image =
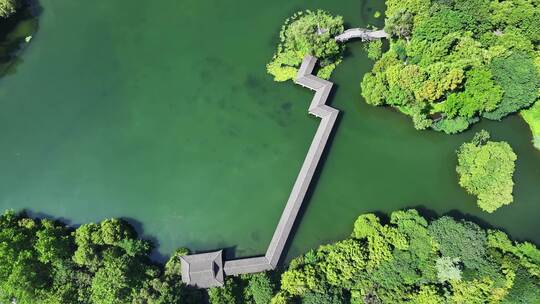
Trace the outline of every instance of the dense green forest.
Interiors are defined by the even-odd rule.
[[[184,250],[176,251],[165,265],[158,265],[151,262],[149,256],[152,247],[150,242],[138,239],[132,227],[124,221],[113,219],[104,221],[99,224],[85,224],[74,230],[61,223],[45,219],[41,220],[30,218],[24,215],[8,212],[0,217],[0,303],[11,303],[15,299],[18,304],[43,303],[142,303],[200,303],[203,295],[197,291],[191,291],[181,283],[180,265],[179,256],[188,252]]]
[[[364,76],[362,83],[362,94],[368,103],[374,105],[389,105],[410,116],[418,130],[430,128],[448,133],[460,133],[482,117],[498,121],[509,114],[529,107],[538,99],[540,84],[540,52],[538,48],[540,40],[540,6],[537,1],[521,0],[506,1],[492,0],[387,0],[385,31],[391,35],[388,49],[375,64],[372,71]]]
[[[540,299],[539,273],[540,251],[531,243],[512,243],[503,232],[495,230],[485,230],[470,222],[456,220],[450,217],[443,217],[430,222],[413,210],[392,212],[388,224],[382,224],[380,218],[373,214],[361,215],[356,221],[350,238],[330,245],[325,245],[292,261],[289,267],[281,276],[281,286],[272,303],[295,303],[299,300],[303,303],[538,303]]]
[[[371,72],[366,74],[362,82],[362,94],[368,104],[391,106],[411,117],[417,129],[432,129],[452,134],[463,131],[482,118],[500,120],[510,114],[529,108],[538,100],[540,89],[540,5],[534,1],[526,0],[501,1],[495,0],[411,0],[405,1],[387,0],[385,31],[391,35],[386,52],[381,53],[381,41],[376,40],[366,44],[368,57],[377,60]],[[324,11],[307,11],[297,12],[285,21],[280,34],[280,42],[272,60],[266,67],[277,82],[293,79],[304,55],[309,53],[320,58],[319,77],[328,78],[343,58],[344,45],[337,42],[332,38],[343,31],[343,19],[339,15],[335,17]],[[538,126],[540,118],[531,111],[524,111],[524,117],[532,128],[535,147],[540,147]]]
[[[346,303],[532,303],[540,302],[540,252],[532,243],[514,243],[501,231],[483,229],[473,223],[446,217],[428,221],[414,210],[392,212],[389,220],[382,220],[374,214],[361,215],[356,221],[350,238],[331,244],[322,246],[295,259],[282,272],[264,273],[228,278],[224,288],[215,288],[208,291],[187,288],[181,281],[179,257],[188,253],[185,249],[179,250],[163,265],[152,262],[148,257],[153,245],[148,241],[139,239],[131,226],[122,220],[112,219],[96,224],[88,224],[72,229],[59,222],[45,219],[35,219],[9,211],[0,217],[0,303],[11,303],[14,299],[18,303],[151,303],[160,304],[209,302],[213,304]]]

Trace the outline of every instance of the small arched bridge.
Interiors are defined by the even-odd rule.
[[[335,37],[335,40],[339,42],[346,42],[352,39],[360,39],[363,41],[370,41],[384,38],[388,38],[388,34],[383,30],[372,30],[360,28],[354,28],[343,31],[345,32]]]

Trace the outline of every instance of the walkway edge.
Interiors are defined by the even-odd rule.
[[[280,259],[287,241],[288,240],[298,214],[310,185],[339,113],[338,110],[326,105],[333,83],[315,76],[312,73],[318,59],[310,55],[306,55],[296,76],[295,83],[315,91],[315,94],[308,109],[309,113],[321,119],[320,123],[290,194],[268,248],[264,256],[225,261],[222,266],[208,257],[213,257],[215,253],[207,253],[190,255],[184,258],[187,270],[182,272],[182,280],[187,284],[205,288],[214,287],[224,285],[216,278],[221,278],[225,275],[236,275],[260,272],[275,269]],[[197,271],[197,280],[191,278],[191,271]],[[197,265],[190,266],[189,261],[198,261]],[[207,263],[202,265],[200,261]]]
[[[296,78],[295,83],[315,91],[315,94],[309,107],[309,113],[322,119],[320,123],[297,178],[266,253],[265,256],[268,260],[272,268],[276,268],[295,221],[309,187],[338,115],[339,111],[326,105],[326,102],[332,89],[333,83],[311,75],[317,61],[317,58],[310,55],[305,56]]]

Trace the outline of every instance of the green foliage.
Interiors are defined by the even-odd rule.
[[[486,231],[472,223],[443,217],[430,223],[415,210],[393,212],[387,225],[373,214],[361,215],[355,223],[352,237],[336,243],[323,246],[291,261],[288,269],[282,273],[280,289],[276,288],[272,273],[263,273],[226,278],[224,288],[213,288],[207,291],[188,288],[181,282],[180,257],[188,253],[187,249],[178,249],[163,267],[150,263],[147,253],[129,254],[122,245],[128,240],[135,241],[136,235],[131,226],[120,220],[107,220],[99,224],[87,224],[72,230],[58,222],[31,219],[22,214],[6,213],[0,217],[0,303],[37,303],[53,304],[62,303],[91,303],[108,304],[119,303],[146,304],[205,303],[207,299],[212,304],[270,304],[313,303],[321,304],[358,303],[535,303],[540,300],[540,252],[533,244],[512,242],[504,232],[493,230]],[[86,255],[80,254],[78,262],[74,257],[81,247],[89,248],[98,259],[85,260]],[[474,139],[478,145],[489,141],[485,133]]]
[[[481,130],[475,134],[471,142],[473,145],[477,146],[481,146],[486,144],[490,140],[491,136],[486,130]]]
[[[441,257],[436,260],[437,275],[439,282],[443,283],[447,281],[453,280],[457,280],[457,281],[461,280],[461,271],[459,267],[459,259],[457,258]]]
[[[540,150],[540,102],[537,102],[529,109],[521,111],[521,115],[526,122],[527,122],[530,127],[532,133],[533,139],[533,143],[536,148]]]
[[[381,77],[381,74],[366,74],[361,84],[362,94],[368,104],[376,105],[380,105],[384,104],[386,97],[387,89],[377,77]]]
[[[540,86],[538,47],[540,39],[540,7],[529,0],[506,1],[490,0],[406,0],[386,0],[387,9],[385,30],[391,35],[389,50],[375,63],[372,71],[364,76],[361,87],[363,96],[368,104],[377,106],[388,105],[411,117],[416,128],[420,130],[430,128],[450,134],[462,132],[482,117],[498,120],[510,114],[528,107],[537,99]]]
[[[503,303],[537,303],[540,298],[540,289],[538,286],[538,278],[532,277],[528,271],[522,267],[519,267],[515,272],[515,276],[513,280],[513,284],[512,288],[508,294],[502,302]]]
[[[5,18],[6,18],[10,16],[15,13],[19,5],[19,1],[17,0],[0,0],[0,17]]]
[[[238,303],[237,300],[234,289],[237,288],[233,279],[226,279],[224,287],[213,288],[209,289],[208,293],[210,304],[234,304]]]
[[[508,301],[507,296],[530,304],[540,300],[537,290],[539,282],[540,251],[530,243],[515,244],[501,231],[486,231],[471,222],[457,221],[450,217],[442,217],[430,223],[414,210],[392,212],[389,224],[383,224],[375,214],[361,215],[355,223],[351,239],[320,247],[316,250],[294,260],[282,275],[281,289],[271,303],[388,303],[502,303],[522,303]],[[487,140],[485,134],[476,138],[480,142]],[[525,289],[536,289],[529,292]]]
[[[441,119],[438,121],[433,123],[432,128],[438,131],[442,131],[448,134],[455,134],[463,131],[469,128],[470,124],[478,121],[478,118],[472,118],[468,119],[463,117],[456,117],[451,119],[445,118]]]
[[[512,192],[514,183],[512,179],[515,168],[515,162],[518,158],[508,143],[487,141],[489,134],[486,136],[485,130],[482,136],[477,134],[471,143],[464,143],[457,152],[458,156],[458,164],[456,168],[460,178],[458,183],[470,193],[478,197],[478,206],[483,210],[490,213],[504,205],[510,204],[513,200]],[[479,135],[483,140],[478,139]]]
[[[184,256],[189,254],[189,250],[186,248],[180,248],[175,251],[166,263],[165,266],[165,275],[169,277],[175,277],[180,278],[181,276],[181,262],[180,257]]]
[[[466,81],[464,87],[464,91],[456,93],[449,94],[444,102],[437,104],[434,108],[444,113],[446,117],[451,118],[458,116],[464,118],[469,119],[475,116],[479,113],[482,113],[496,109],[502,98],[503,92],[500,86],[496,85],[492,78],[491,72],[487,70],[472,70],[466,73]]]
[[[531,58],[527,55],[519,53],[514,53],[506,58],[495,58],[491,64],[491,68],[495,81],[500,84],[504,91],[504,95],[502,99],[501,104],[496,110],[484,114],[484,117],[491,119],[499,120],[509,114],[515,112],[532,105],[539,95],[540,83],[540,76]]]
[[[491,3],[491,22],[498,28],[512,28],[510,27],[518,28],[532,41],[538,43],[540,40],[539,24],[540,20],[540,12],[537,5],[537,2],[525,0],[514,0],[512,1],[497,1]]]
[[[103,265],[96,273],[92,281],[91,294],[91,300],[95,303],[108,303],[112,304],[117,303],[124,303],[129,301],[135,278],[130,276],[130,260],[125,256],[115,257],[117,256],[107,256]]]
[[[259,274],[254,274],[247,277],[248,283],[246,287],[246,297],[253,299],[254,304],[269,304],[272,299],[275,289],[275,285],[266,273],[257,273]]]
[[[345,299],[342,290],[340,289],[329,287],[324,287],[326,288],[321,288],[322,292],[315,292],[311,291],[306,293],[302,298],[301,304],[340,304],[345,303]]]
[[[328,284],[339,287],[350,286],[359,269],[365,266],[365,253],[361,245],[357,242],[353,240],[345,240],[330,246],[321,246],[317,252],[318,264],[317,262],[318,269],[325,279]]]
[[[479,226],[470,222],[459,222],[450,217],[445,216],[432,222],[428,229],[431,235],[436,242],[440,251],[443,256],[451,258],[459,258],[467,268],[474,269],[479,269],[483,264],[485,255],[486,239],[486,234]]]
[[[406,248],[406,243],[405,236],[399,233],[399,232],[396,228],[380,225],[379,218],[372,214],[367,214],[359,217],[355,222],[352,236],[357,239],[367,241],[367,247],[369,258],[367,266],[369,268],[374,268],[385,261],[391,260],[392,256],[392,245],[393,245],[399,248]]]
[[[73,251],[73,243],[68,231],[61,225],[49,220],[45,219],[41,221],[42,228],[36,232],[36,242],[34,247],[38,254],[38,258],[42,263],[57,264],[69,258],[69,253]]]
[[[331,73],[341,61],[344,48],[342,44],[336,43],[334,37],[344,31],[342,17],[338,16],[334,17],[322,10],[314,11],[308,11],[298,12],[286,20],[280,33],[280,43],[272,60],[267,66],[267,72],[274,76],[274,81],[285,81],[294,78],[301,63],[305,55],[310,54],[319,58],[320,68],[318,76],[326,79],[330,77]]]
[[[430,17],[415,25],[413,32],[413,37],[416,39],[424,40],[433,42],[442,40],[446,36],[451,33],[458,32],[467,29],[467,16],[462,12],[447,8],[443,8],[432,13]]]
[[[411,34],[413,26],[413,15],[409,12],[404,9],[400,9],[395,13],[389,16],[385,21],[385,32],[398,37],[403,38],[409,38]]]
[[[14,299],[18,303],[97,303],[110,304],[114,303],[159,304],[182,303],[202,303],[201,292],[189,292],[181,282],[178,257],[181,251],[174,255],[167,263],[164,271],[151,263],[148,257],[150,246],[149,242],[137,239],[136,233],[128,223],[117,219],[106,220],[98,224],[85,224],[73,231],[61,223],[45,219],[41,220],[33,220],[22,214],[7,212],[0,217],[0,303],[11,303]]]
[[[117,219],[107,219],[100,223],[100,238],[104,244],[109,245],[113,245],[117,244],[123,240],[128,239],[133,239],[135,233],[132,227],[124,221]]]
[[[34,250],[33,245],[36,239],[35,234],[39,227],[36,222],[23,216],[16,215],[12,212],[7,212],[0,217],[0,302],[11,302],[12,298],[17,298],[19,303],[32,303],[34,299],[39,297],[38,291],[44,288],[48,288],[50,284],[50,278],[47,271],[47,266],[38,260],[39,254]]]
[[[369,42],[364,45],[367,53],[368,58],[375,60],[379,59],[382,55],[382,41],[378,39]]]

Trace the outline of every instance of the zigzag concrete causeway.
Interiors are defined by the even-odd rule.
[[[296,180],[267,250],[264,256],[226,261],[222,263],[221,250],[214,252],[190,255],[181,258],[182,268],[182,279],[187,284],[203,288],[222,286],[224,276],[254,273],[273,269],[277,266],[309,187],[339,113],[338,110],[326,105],[333,83],[314,76],[312,73],[318,59],[310,55],[306,55],[296,76],[295,83],[312,90],[315,94],[308,109],[309,113],[321,119],[320,123]]]

